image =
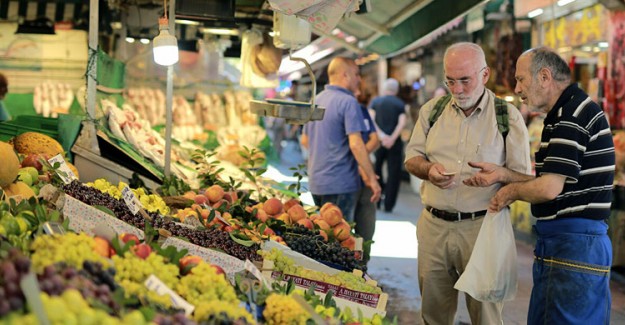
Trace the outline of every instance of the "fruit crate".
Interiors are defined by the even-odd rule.
[[[6,142],[14,137],[27,132],[36,132],[44,134],[49,136],[55,139],[58,139],[59,135],[58,131],[55,128],[54,130],[37,128],[32,126],[20,124],[19,120],[13,120],[0,123],[0,140]]]

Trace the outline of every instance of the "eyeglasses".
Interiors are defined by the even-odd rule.
[[[465,77],[457,80],[447,78],[444,82],[447,87],[450,88],[454,87],[458,82],[462,87],[466,87],[472,83],[473,79],[469,77]],[[486,66],[476,72],[476,75],[480,73],[488,67]]]

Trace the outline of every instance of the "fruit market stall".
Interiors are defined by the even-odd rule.
[[[254,186],[243,188],[240,182],[222,180],[218,166],[204,161],[199,171],[202,187],[192,191],[178,182],[169,182],[167,191],[184,193],[173,202],[166,202],[157,191],[101,179],[83,184],[69,169],[62,155],[46,161],[42,155],[34,160],[42,166],[23,166],[28,156],[16,153],[13,145],[0,141],[0,149],[9,163],[0,166],[0,277],[0,322],[20,324],[61,323],[97,324],[104,323],[137,324],[287,324],[313,322],[376,324],[393,323],[384,317],[386,296],[373,280],[365,280],[365,264],[356,250],[358,241],[336,206],[328,205],[321,208],[302,206],[297,197],[289,197],[263,184],[262,179],[250,174],[246,176]]]

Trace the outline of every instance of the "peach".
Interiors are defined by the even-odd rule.
[[[301,219],[297,221],[297,224],[301,225],[308,229],[313,229],[313,222],[309,219],[305,218],[307,219]]]
[[[327,243],[328,240],[328,235],[326,231],[322,230],[319,232],[319,236],[320,234]]]
[[[313,221],[322,231],[327,231],[331,230],[331,226],[325,221],[321,219],[318,219]]]
[[[312,221],[316,220],[321,218],[319,214],[313,214],[311,215],[310,215],[309,219]]]
[[[263,209],[267,214],[272,215],[276,215],[280,214],[283,210],[283,205],[281,201],[279,199],[275,198],[271,198],[267,200],[266,200],[263,205]]]
[[[267,221],[269,217],[265,211],[260,209],[258,210],[257,211],[255,217],[259,220],[263,222],[265,222]]]
[[[296,205],[300,205],[301,207],[301,202],[300,204],[299,200],[293,198],[284,203],[284,210],[287,211],[293,206]]]
[[[208,209],[202,209],[200,213],[202,219],[206,220],[208,218],[210,214],[210,210]]]
[[[220,205],[225,205],[226,208],[229,208],[230,205],[229,202],[224,199],[222,199],[218,201],[214,203],[213,203],[212,207],[215,209],[217,209],[222,206]]]
[[[183,197],[184,197],[190,200],[194,200],[194,199],[197,194],[196,192],[192,191],[188,191],[184,193]]]
[[[308,217],[308,215],[302,206],[298,204],[294,205],[292,205],[290,209],[287,210],[292,222],[296,222],[302,219],[304,219]]]
[[[182,257],[179,261],[179,267],[181,274],[185,274],[190,273],[192,268],[198,265],[203,261],[201,257],[194,255],[189,255]]]
[[[223,268],[215,264],[210,264],[210,266],[214,269],[216,274],[218,275],[220,274],[224,274],[225,276],[225,272]]]
[[[351,228],[347,222],[343,221],[335,225],[333,229],[333,233],[335,237],[337,240],[342,241],[348,238],[350,235]]]
[[[321,208],[320,210],[320,214],[321,214],[327,209],[331,207],[337,207],[336,205],[330,202],[326,202]]]
[[[94,250],[98,255],[109,258],[111,255],[110,256],[111,247],[109,243],[106,239],[100,237],[96,237],[94,238],[95,242]]]
[[[349,236],[349,237],[341,241],[341,246],[353,251],[355,248],[355,239],[353,236]]]
[[[291,225],[291,220],[288,214],[287,213],[283,213],[279,215],[278,215],[275,219],[283,221],[286,225]]]
[[[214,203],[219,201],[223,198],[225,193],[224,190],[220,185],[215,184],[206,189],[206,190],[204,194],[211,203]]]
[[[131,249],[134,254],[138,257],[142,259],[146,259],[150,254],[152,250],[150,246],[144,243],[133,246]]]
[[[209,202],[208,198],[206,196],[197,194],[194,198],[194,202],[199,205],[206,204]]]
[[[268,236],[275,235],[275,233],[271,228],[267,227],[266,227],[263,232],[263,236],[264,235]]]
[[[139,244],[140,242],[139,238],[134,234],[128,233],[124,233],[119,236],[119,237],[123,243],[124,244],[128,243],[130,241],[134,241],[134,244]]]
[[[343,220],[343,216],[341,210],[337,207],[329,207],[321,213],[321,216],[323,220],[327,222],[330,226],[334,226],[341,222]]]
[[[238,196],[236,192],[235,191],[232,191],[224,193],[223,199],[224,199],[230,203],[236,202],[238,200]]]

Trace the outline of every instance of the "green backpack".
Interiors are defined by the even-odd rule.
[[[495,97],[495,101],[496,117],[497,122],[499,131],[502,135],[504,140],[504,145],[509,129],[509,119],[507,107],[507,103],[505,100]],[[442,113],[444,109],[450,101],[453,95],[447,95],[440,98],[436,103],[433,109],[430,114],[429,119],[429,124],[431,128]]]

